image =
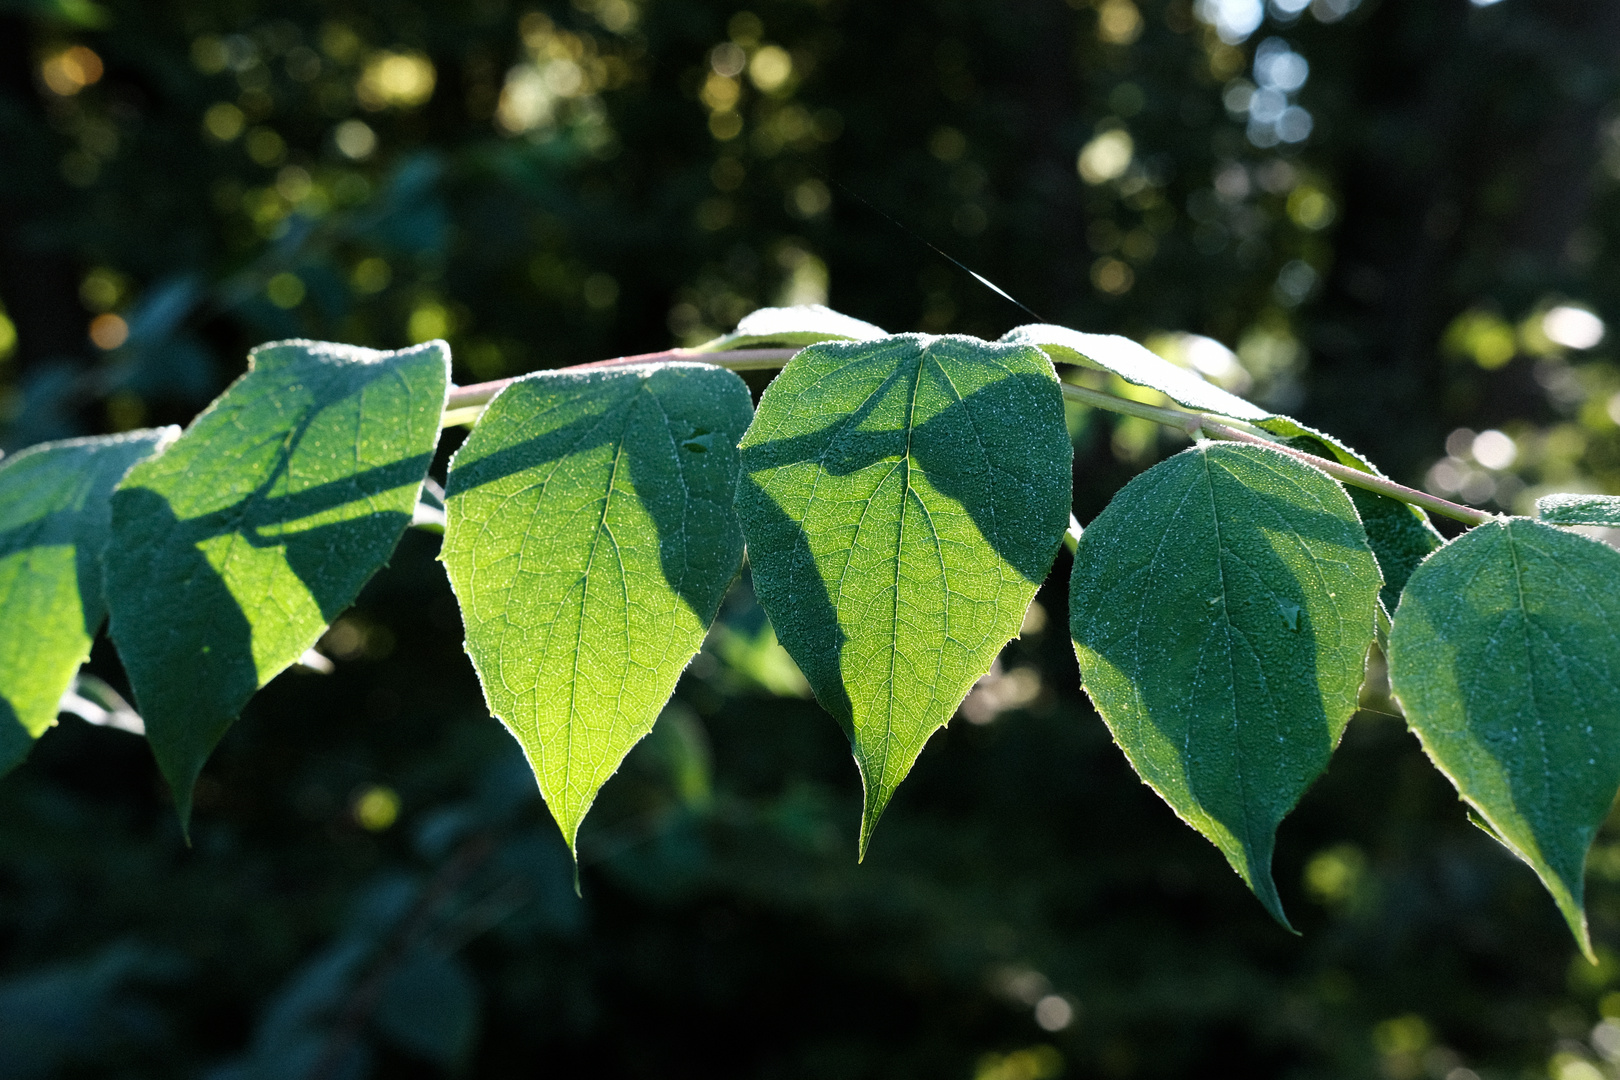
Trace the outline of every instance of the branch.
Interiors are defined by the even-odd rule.
[[[1499,516],[1446,500],[1359,469],[1303,452],[1278,442],[1271,434],[1235,418],[1151,405],[1066,382],[1062,386],[1064,397],[1090,406],[1148,420],[1195,437],[1201,433],[1211,438],[1265,445],[1310,464],[1346,484],[1363,488],[1472,526],[1494,520]],[[710,352],[678,348],[571,365],[560,370],[579,370],[675,360],[684,360],[712,364],[736,371],[778,369],[800,350],[796,348],[754,349]],[[514,377],[451,389],[440,427],[474,422],[495,394],[523,376]]]
[[[800,350],[796,348],[754,349],[708,352],[692,349],[677,348],[663,351],[614,358],[572,365],[557,370],[584,370],[633,364],[686,360],[711,364],[734,370],[762,370],[778,368]],[[501,390],[524,375],[461,387],[452,387],[446,405],[446,414],[483,407]],[[465,421],[451,420],[445,426]]]

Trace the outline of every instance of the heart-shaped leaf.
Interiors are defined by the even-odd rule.
[[[448,383],[449,349],[440,341],[393,353],[302,340],[261,346],[250,355],[250,368],[163,453],[134,467],[112,496],[112,540],[105,559],[111,633],[129,675],[155,756],[173,791],[182,821],[188,821],[193,784],[208,754],[256,690],[298,659],[389,557],[412,516],[438,434]]]
[[[947,722],[967,692],[1018,629],[1037,588],[1049,570],[1068,521],[1072,449],[1063,420],[1061,393],[1048,357],[1036,349],[966,338],[902,335],[869,342],[817,344],[796,355],[762,397],[756,419],[743,442],[738,506],[748,538],[754,587],[784,646],[805,674],[821,704],[845,727],[863,778],[866,799],[859,847],[863,855],[878,817],[932,733]]]
[[[513,383],[496,396],[453,462],[448,479],[443,557],[463,612],[467,643],[491,710],[520,740],[549,807],[571,849],[596,794],[635,743],[649,732],[704,635],[741,563],[744,542],[733,505],[738,469],[737,443],[753,415],[749,391],[737,375],[709,365],[678,363],[539,374]]]
[[[1259,446],[1207,443],[1185,451],[1131,480],[1080,537],[1071,580],[1071,630],[1086,690],[1135,770],[1183,819],[1214,843],[1273,916],[1288,925],[1270,871],[1276,828],[1326,765],[1355,708],[1374,629],[1381,579],[1354,508],[1338,482],[1291,456]]]
[[[1390,683],[1424,749],[1501,842],[1538,873],[1589,959],[1593,955],[1583,904],[1586,852],[1620,789],[1620,552],[1592,540],[1525,518],[1479,525],[1434,553],[1409,580],[1390,633]]]

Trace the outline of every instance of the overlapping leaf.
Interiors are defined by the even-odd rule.
[[[1551,494],[1538,499],[1536,503],[1536,515],[1540,520],[1557,525],[1587,525],[1611,527],[1620,527],[1620,497],[1589,494]]]
[[[885,805],[932,733],[945,722],[1012,635],[1051,564],[1067,523],[1072,451],[1063,420],[1061,396],[1049,359],[1037,349],[967,338],[902,335],[869,342],[816,344],[797,355],[765,393],[742,448],[744,479],[738,495],[756,590],[783,644],[805,674],[820,701],[847,730],[866,788],[861,851]]]
[[[1249,421],[1265,420],[1274,414],[1202,379],[1196,374],[1160,357],[1133,340],[1117,335],[1089,334],[1050,324],[1033,324],[1015,328],[1004,335],[1000,341],[1034,346],[1046,351],[1055,361],[1113,373],[1130,384],[1155,390],[1186,408]]]
[[[447,489],[447,526],[443,556],[464,615],[468,647],[491,709],[522,743],[548,805],[571,848],[596,793],[634,744],[650,731],[684,667],[697,651],[741,560],[744,543],[733,505],[738,471],[737,443],[753,415],[748,388],[734,373],[705,365],[681,363],[541,374],[514,383],[497,396],[453,462]]]
[[[84,659],[106,614],[102,585],[101,553],[109,538],[109,494],[128,469],[178,435],[178,429],[170,428],[38,445],[0,463],[0,651],[0,774],[24,759],[32,742],[55,722],[59,703]]]
[[[1157,391],[1185,408],[1245,421],[1277,437],[1290,446],[1375,475],[1382,475],[1370,461],[1335,438],[1282,415],[1272,413],[1212,384],[1125,337],[1084,333],[1057,326],[1036,323],[1011,330],[1000,340],[1037,345],[1058,361],[1112,373],[1129,384]],[[1392,610],[1408,577],[1422,559],[1443,541],[1422,510],[1371,491],[1350,487],[1349,494],[1363,520],[1369,541],[1384,576],[1383,602]]]
[[[1379,596],[1387,612],[1393,611],[1410,576],[1424,559],[1445,541],[1420,508],[1360,487],[1346,485],[1345,489],[1360,516],[1371,548],[1377,558],[1384,582]],[[1274,416],[1255,425],[1278,436],[1285,445],[1379,476],[1383,475],[1371,462],[1338,440],[1287,417]]]
[[[1537,872],[1589,958],[1593,955],[1583,908],[1586,851],[1620,788],[1620,551],[1533,520],[1511,519],[1478,526],[1430,556],[1409,581],[1390,633],[1390,683],[1424,749],[1501,842]]]
[[[1357,704],[1367,651],[1373,637],[1380,576],[1353,506],[1335,480],[1296,459],[1265,447],[1212,444],[1192,448],[1141,474],[1120,491],[1080,538],[1071,581],[1071,630],[1086,690],[1136,771],[1187,822],[1213,842],[1277,920],[1287,925],[1270,871],[1276,827],[1324,768]]]
[[[448,382],[448,349],[441,341],[394,353],[296,340],[259,347],[250,357],[250,368],[162,454],[133,468],[112,496],[112,540],[105,560],[112,633],[134,689],[158,763],[173,789],[182,820],[188,819],[192,787],[205,758],[256,689],[299,658],[390,555],[411,517],[435,445]]]
[[[744,317],[733,332],[710,341],[699,347],[701,351],[709,352],[769,345],[807,345],[830,340],[872,340],[884,336],[884,331],[876,326],[816,304],[759,309]]]

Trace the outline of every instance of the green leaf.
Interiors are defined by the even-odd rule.
[[[1620,527],[1620,497],[1588,494],[1551,494],[1538,499],[1536,504],[1537,517],[1541,520],[1556,525],[1583,525]]]
[[[647,734],[703,637],[740,565],[744,542],[733,506],[738,468],[736,444],[753,416],[748,388],[735,374],[705,364],[678,363],[533,375],[510,385],[497,396],[453,461],[447,484],[447,527],[442,555],[463,612],[468,646],[490,707],[522,744],[548,805],[571,849],[596,794],[635,743]]]
[[[1390,636],[1389,666],[1392,689],[1426,752],[1501,842],[1538,873],[1589,959],[1593,956],[1583,905],[1583,877],[1588,847],[1620,788],[1620,552],[1588,539],[1525,518],[1479,525],[1439,550],[1422,565],[1407,584]]]
[[[1017,328],[1000,339],[1037,345],[1057,361],[1109,372],[1133,385],[1156,390],[1184,407],[1247,421],[1300,449],[1382,477],[1370,461],[1335,438],[1282,415],[1271,413],[1204,380],[1198,375],[1160,357],[1134,341],[1120,336],[1088,334],[1056,326],[1037,324]],[[1383,603],[1392,611],[1408,577],[1422,559],[1444,541],[1422,510],[1374,492],[1352,487],[1348,492],[1362,518],[1371,545],[1384,576]]]
[[[1054,361],[1110,372],[1130,384],[1155,390],[1186,408],[1251,421],[1266,419],[1273,414],[1208,382],[1196,374],[1156,355],[1138,343],[1122,336],[1083,333],[1055,325],[1033,324],[1016,328],[999,339],[1004,342],[1036,346],[1047,352]]]
[[[1085,688],[1133,767],[1181,818],[1215,844],[1272,915],[1287,926],[1270,870],[1276,828],[1324,768],[1356,706],[1375,623],[1380,576],[1353,506],[1341,487],[1325,474],[1279,451],[1249,445],[1201,444],[1134,478],[1080,536],[1071,582],[1071,629]]]
[[[806,345],[829,340],[873,340],[885,335],[881,328],[816,304],[788,307],[759,309],[741,319],[734,331],[697,347],[697,351],[708,352],[756,347],[766,345]]]
[[[448,383],[449,349],[440,341],[393,353],[304,340],[262,346],[251,353],[249,369],[163,453],[133,468],[112,496],[112,541],[105,556],[111,633],[129,675],[155,756],[173,791],[182,822],[189,820],[192,787],[206,757],[256,689],[297,660],[390,556],[413,512],[436,441]]]
[[[112,489],[133,464],[175,438],[179,429],[168,428],[38,445],[0,463],[0,613],[0,766],[0,775],[22,761],[35,739],[56,722],[59,702],[85,658],[106,613],[102,584],[101,553],[109,538],[109,497]]]
[[[806,675],[820,703],[845,727],[863,778],[866,799],[859,847],[863,856],[879,815],[932,733],[947,722],[967,692],[1018,629],[1037,588],[1049,570],[1068,521],[1072,451],[1063,416],[1061,392],[1049,359],[1037,349],[967,338],[902,335],[865,343],[827,343],[801,351],[767,390],[742,447],[745,478],[738,495],[756,591],[784,646]]]
[[[1407,581],[1424,558],[1445,542],[1422,509],[1365,489],[1346,485],[1345,489],[1360,515],[1370,545],[1378,561],[1384,580],[1380,598],[1387,611],[1394,611]],[[1275,416],[1258,422],[1257,426],[1279,436],[1285,445],[1379,476],[1384,476],[1370,461],[1335,438],[1284,416]]]

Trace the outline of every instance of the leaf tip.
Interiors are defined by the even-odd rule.
[[[864,862],[875,828],[885,809],[892,794],[892,790],[879,787],[875,789],[868,788],[864,798],[863,811],[858,844],[858,864]]]

